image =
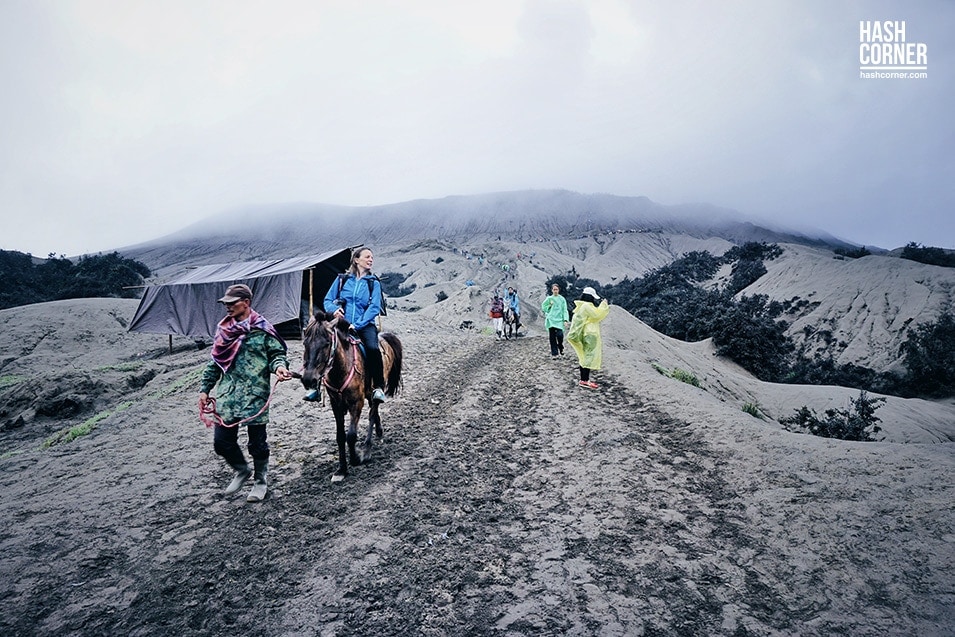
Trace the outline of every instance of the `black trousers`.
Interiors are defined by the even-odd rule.
[[[564,348],[563,343],[563,331],[561,328],[553,327],[548,328],[551,352],[552,356],[555,356],[563,353]]]
[[[379,388],[384,389],[383,366],[383,362],[378,340],[378,331],[373,322],[358,330],[357,332],[364,346],[366,367],[368,374],[368,378],[373,388]]]
[[[248,433],[248,450],[253,460],[259,464],[268,460],[270,453],[267,437],[266,425],[253,425],[228,427],[217,424],[214,428],[214,451],[221,456],[233,467],[240,467],[248,464],[238,443],[238,435],[239,429],[246,429]]]
[[[585,381],[589,381],[591,369],[580,366],[579,368],[580,372],[580,380]]]

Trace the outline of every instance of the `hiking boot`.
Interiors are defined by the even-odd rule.
[[[232,480],[225,490],[224,495],[230,495],[240,490],[247,480],[253,473],[247,464],[235,468],[236,472]]]
[[[259,502],[265,499],[267,492],[267,477],[268,465],[267,461],[263,462],[255,461],[254,481],[253,486],[247,498],[247,502]]]
[[[382,403],[386,402],[387,398],[384,391],[380,388],[376,388],[373,393],[372,400],[376,403]]]

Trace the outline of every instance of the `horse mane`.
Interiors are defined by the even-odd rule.
[[[346,319],[342,318],[337,319],[333,313],[328,313],[321,311],[316,311],[303,332],[305,336],[313,335],[318,328],[317,325],[324,323],[334,323],[338,330],[343,334],[347,334],[348,330],[351,325]]]

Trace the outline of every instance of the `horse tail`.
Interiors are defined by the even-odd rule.
[[[386,380],[387,388],[386,394],[392,398],[397,392],[401,383],[401,378],[403,354],[403,347],[399,338],[394,334],[390,332],[381,333],[381,338],[392,348],[393,358]]]

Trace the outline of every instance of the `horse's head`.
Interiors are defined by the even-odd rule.
[[[338,319],[329,314],[318,312],[305,328],[303,341],[304,349],[302,382],[306,389],[316,389],[333,360],[337,338],[336,334]]]

